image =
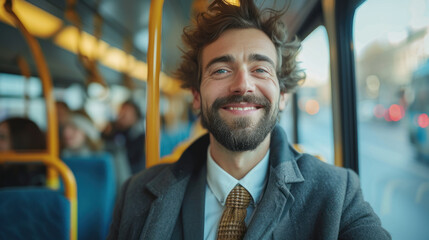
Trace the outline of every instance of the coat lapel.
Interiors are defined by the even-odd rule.
[[[196,203],[191,203],[192,199],[188,200],[184,203],[184,199],[185,193],[188,194],[188,185],[193,197],[200,197],[196,191],[200,191],[201,185],[205,184],[205,162],[209,137],[205,135],[195,142],[185,151],[177,162],[166,169],[146,185],[147,190],[151,192],[156,198],[151,204],[145,225],[140,235],[140,240],[153,239],[170,239],[175,226],[181,211],[182,204],[186,205],[186,213],[189,217],[196,211],[189,212],[189,206]],[[193,186],[196,183],[189,181],[195,177],[197,178],[197,184]],[[202,206],[199,207],[204,209],[204,193],[203,191]],[[200,221],[204,221],[204,214],[203,216]],[[196,219],[199,215],[191,217]],[[200,181],[201,177],[204,181],[201,183]],[[187,221],[182,224],[189,224]],[[203,173],[203,177],[199,176]],[[184,231],[185,237],[187,233]]]
[[[160,174],[158,178],[164,178],[162,179],[155,179],[147,185],[148,189],[158,197],[152,202],[146,221],[146,223],[141,233],[140,238],[141,240],[146,239],[169,239],[175,225],[180,212],[180,210],[187,184],[189,181],[189,176],[176,181],[175,177],[170,172],[166,174]],[[165,191],[160,191],[161,189]]]
[[[288,212],[294,201],[294,196],[290,193],[289,188],[291,184],[296,183],[303,182],[304,180],[295,161],[300,155],[291,148],[289,147],[285,133],[277,125],[272,133],[270,147],[270,169],[268,182],[263,197],[257,207],[249,225],[244,239],[267,239],[271,235],[276,227],[278,222],[283,221],[281,222],[287,221]]]
[[[272,176],[272,172],[276,170],[271,170],[270,175],[264,195],[256,209],[244,238],[245,240],[254,239],[267,239],[272,233],[278,222],[283,221],[281,222],[287,221],[288,211],[295,201],[287,186],[290,184],[285,184],[284,179],[280,180],[277,176]],[[299,182],[303,180],[298,178],[293,182]]]

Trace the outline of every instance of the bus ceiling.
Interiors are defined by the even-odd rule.
[[[72,83],[81,82],[86,78],[85,69],[77,58],[77,43],[80,42],[83,53],[90,58],[97,60],[99,71],[108,84],[122,84],[124,72],[134,79],[145,81],[147,77],[147,61],[146,57],[148,41],[148,28],[150,0],[137,1],[133,0],[66,0],[62,1],[52,0],[14,0],[14,10],[19,14],[24,24],[34,36],[38,38],[56,86],[67,86]],[[174,81],[171,76],[176,67],[180,57],[181,35],[183,27],[190,24],[191,15],[200,8],[208,5],[209,1],[205,0],[179,0],[177,1],[165,1],[163,8],[161,90],[163,82]],[[18,56],[22,56],[29,61],[32,75],[38,75],[31,55],[24,40],[7,15],[3,8],[4,0],[0,0],[0,31],[4,37],[0,38],[0,71],[8,73],[21,74],[17,62]],[[278,9],[287,6],[287,12],[284,17],[284,21],[290,30],[291,36],[297,34],[305,24],[304,19],[313,14],[316,6],[320,6],[320,0],[295,1],[256,0],[257,4]],[[79,38],[79,30],[70,18],[66,18],[66,9],[70,10],[71,4],[76,14],[80,17],[82,33]],[[98,23],[100,39],[95,38]],[[100,17],[102,23],[97,22],[96,16]],[[135,81],[140,86],[142,81]]]

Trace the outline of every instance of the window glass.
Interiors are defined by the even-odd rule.
[[[329,59],[329,50],[327,33],[325,27],[319,25],[303,42],[301,51],[298,58],[301,63],[301,67],[305,69],[306,77],[304,84],[297,90],[298,102],[298,134],[299,142],[305,152],[323,157],[323,159],[332,164],[334,163],[334,156],[333,133],[330,74]]]
[[[42,85],[40,79],[33,77],[27,79],[23,76],[4,73],[0,73],[0,121],[10,117],[27,117],[34,121],[41,129],[46,130],[46,111],[45,102],[42,95]]]
[[[383,225],[392,235],[392,239],[427,239],[429,232],[429,88],[429,0],[392,1],[388,0],[366,0],[356,11],[354,22],[354,38],[356,73],[359,149],[359,168],[364,197],[369,201],[381,219]]]
[[[292,107],[294,103],[293,102],[292,94],[287,94],[287,103],[286,107],[280,114],[279,125],[285,130],[289,143],[293,143],[297,141],[294,139],[293,128],[293,114]]]
[[[107,92],[99,95],[91,93],[95,90],[90,87],[86,88],[80,84],[76,83],[66,87],[58,87],[54,88],[54,94],[57,101],[65,102],[72,111],[79,110],[83,110],[87,113],[98,129],[102,129],[110,122],[115,122],[117,114],[122,103],[131,98],[135,100],[138,104],[143,101],[140,93],[136,89],[134,96],[132,96],[130,91],[125,87],[118,85],[110,85]]]

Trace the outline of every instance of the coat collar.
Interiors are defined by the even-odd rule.
[[[282,128],[277,125],[274,129],[271,134],[270,147],[270,165],[273,170],[270,174],[275,174],[280,184],[284,184],[300,182],[305,181],[301,173],[297,164],[297,160],[303,155],[299,153],[289,145],[286,134]]]
[[[272,132],[270,144],[270,172],[267,186],[263,197],[257,209],[256,209],[245,236],[244,239],[267,239],[273,232],[278,222],[283,221],[288,217],[288,211],[294,202],[294,198],[289,189],[292,183],[304,182],[304,179],[297,165],[297,161],[302,155],[295,151],[288,143],[286,135],[282,129],[277,125]]]
[[[171,187],[175,187],[176,183],[180,182],[183,180],[189,180],[190,176],[196,171],[200,170],[202,166],[205,166],[206,162],[206,158],[207,148],[209,144],[209,135],[204,135],[188,147],[182,155],[177,162],[164,169],[163,172],[159,173],[154,179],[147,183],[147,187],[155,196],[159,197],[167,194]]]

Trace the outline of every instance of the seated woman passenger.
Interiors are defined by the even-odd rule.
[[[81,111],[79,112],[72,112],[65,123],[62,134],[63,141],[63,148],[61,152],[61,158],[74,157],[84,157],[93,156],[97,154],[106,153],[103,148],[105,147],[101,139],[101,135],[92,122],[87,114]],[[109,151],[113,158],[113,162],[115,171],[116,183],[118,187],[122,185],[122,183],[126,181],[130,175],[130,172],[125,153],[118,151]]]
[[[12,117],[0,122],[0,151],[17,151],[21,152],[26,151],[28,152],[33,151],[41,151],[46,149],[45,135],[35,123],[29,119],[20,117]],[[44,165],[40,163],[6,163],[4,164],[0,164],[0,187],[13,186],[44,186],[46,181],[45,175],[46,171]]]
[[[99,132],[96,128],[91,120],[85,113],[81,112],[72,112],[69,117],[65,123],[62,134],[63,142],[64,145],[61,154],[62,157],[81,156],[87,156],[95,154],[100,152],[102,147],[102,143]]]

